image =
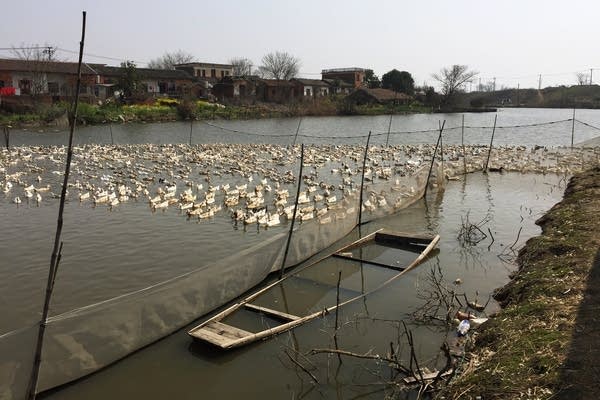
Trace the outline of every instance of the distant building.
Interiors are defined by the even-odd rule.
[[[62,62],[39,60],[0,59],[0,88],[2,95],[27,96],[45,97],[48,101],[65,99],[74,96],[76,87],[78,63],[72,62]],[[181,70],[171,70],[136,68],[137,74],[147,93],[154,95],[159,94],[178,95],[191,94],[200,95],[208,93],[208,87],[195,79],[186,72]],[[124,76],[125,69],[121,67],[108,66],[103,64],[96,64],[82,63],[80,95],[82,100],[87,101],[103,100],[112,96],[120,78]]]
[[[219,100],[223,101],[227,99],[247,99],[256,96],[257,77],[227,77],[212,86],[212,94]]]
[[[353,87],[358,88],[366,85],[365,81],[366,77],[366,69],[362,68],[350,67],[352,68],[345,68],[323,69],[321,73],[323,80],[340,80],[344,82],[349,83],[353,85]]]
[[[323,81],[328,83],[330,87],[328,92],[331,94],[346,95],[352,92],[355,88],[354,84],[343,81],[339,79],[324,79]]]
[[[175,65],[175,69],[185,71],[192,76],[201,79],[205,79],[213,83],[226,77],[231,77],[233,74],[233,65],[229,64],[203,63],[204,62],[193,62]]]
[[[370,89],[366,88],[359,88],[354,91],[348,96],[348,100],[357,105],[374,104],[408,104],[412,99],[412,97],[406,94],[387,89],[379,88]]]
[[[256,84],[256,96],[257,100],[267,102],[286,103],[292,100],[296,95],[296,87],[292,82],[284,80],[266,79],[257,79]]]
[[[297,97],[302,98],[312,98],[321,97],[329,95],[329,89],[330,85],[326,82],[321,80],[313,79],[308,79],[294,78],[289,81],[296,87],[295,93]]]

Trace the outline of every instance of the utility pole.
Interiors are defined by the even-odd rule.
[[[495,93],[496,89],[496,77],[493,77],[493,90]]]
[[[542,76],[540,73],[539,75],[538,90],[541,90]]]
[[[590,68],[590,85],[592,85],[593,79],[592,81],[593,72],[593,68]]]
[[[520,87],[520,83],[518,83],[517,90],[517,98],[516,107],[519,107],[520,105],[520,96],[519,98],[520,92],[519,94]]]

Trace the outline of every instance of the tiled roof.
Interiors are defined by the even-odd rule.
[[[305,86],[321,86],[325,87],[326,86],[330,86],[329,83],[321,80],[313,79],[307,79],[295,78],[291,80],[297,82],[298,82]]]
[[[9,71],[29,72],[34,71],[39,72],[54,73],[77,74],[78,63],[72,62],[40,61],[34,61],[15,59],[0,59],[0,70]],[[82,63],[82,74],[87,75],[96,75],[96,69],[103,66],[103,64],[94,64]]]

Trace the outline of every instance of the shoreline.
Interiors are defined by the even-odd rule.
[[[595,315],[600,306],[600,231],[600,227],[594,223],[600,210],[600,167],[595,167],[571,177],[562,200],[536,222],[542,229],[542,234],[529,240],[519,253],[517,270],[508,284],[497,291],[494,296],[503,309],[481,327],[475,335],[470,354],[459,368],[459,374],[436,398],[497,399],[520,397],[561,399],[600,398],[600,384],[592,367],[600,354],[597,344],[600,339],[600,332]]]

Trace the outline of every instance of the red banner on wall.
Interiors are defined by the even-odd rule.
[[[16,91],[17,90],[13,87],[4,87],[0,88],[0,96],[10,96],[15,95]]]

